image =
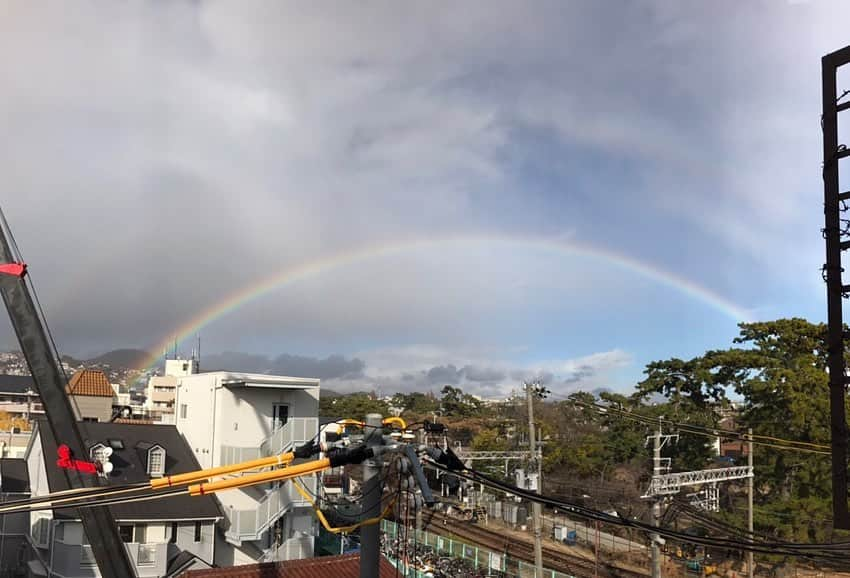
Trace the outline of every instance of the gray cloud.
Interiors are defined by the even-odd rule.
[[[327,380],[337,379],[344,380],[353,380],[363,377],[364,362],[356,358],[348,359],[340,355],[332,355],[322,359],[313,357],[282,354],[272,358],[266,356],[235,352],[226,352],[205,356],[202,360],[205,369],[210,370],[218,369],[231,371],[265,373],[298,377],[312,377]]]
[[[433,367],[426,372],[425,373],[428,383],[435,385],[448,384],[455,385],[459,383],[463,377],[463,370],[459,370],[453,365],[450,364],[445,366],[439,366]]]
[[[448,13],[427,6],[257,3],[248,11],[238,3],[8,3],[0,20],[0,112],[5,138],[0,148],[6,211],[31,270],[61,349],[70,354],[121,347],[151,348],[223,300],[281,272],[368,245],[391,246],[404,239],[534,230],[549,236],[575,230],[581,240],[645,258],[748,302],[781,301],[784,295],[763,296],[747,274],[786,279],[790,292],[802,292],[798,272],[821,260],[817,203],[809,195],[818,182],[818,57],[845,43],[849,4],[830,0],[763,10],[760,4],[710,3],[686,7],[662,0],[616,7],[594,1],[544,4],[467,2]],[[293,280],[285,290],[231,313],[203,330],[206,351],[249,349],[271,357],[296,339],[317,351],[349,351],[368,343],[486,343],[519,327],[529,303],[566,315],[605,303],[614,284],[599,274],[556,275],[551,264],[504,250],[494,254],[471,251],[404,255],[342,267],[326,278]],[[407,372],[417,384],[429,367],[444,367],[446,384],[504,382],[500,370],[517,379],[535,377],[531,370],[434,362]],[[310,361],[310,357],[270,360],[267,368],[323,372],[337,380],[363,372],[351,359]],[[577,385],[597,377],[586,369],[554,370],[540,375]],[[510,285],[509,277],[528,279],[525,289]],[[235,357],[232,364],[248,366],[259,360]],[[547,283],[570,299],[545,294]],[[597,286],[596,302],[587,296],[587,286]]]

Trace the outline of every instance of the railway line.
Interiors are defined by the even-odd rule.
[[[515,539],[511,536],[503,534],[478,526],[473,523],[460,521],[436,512],[423,516],[425,528],[435,533],[449,533],[517,559],[533,564],[534,558],[533,545],[529,542]],[[616,566],[607,562],[600,561],[597,568],[596,562],[576,555],[572,555],[544,545],[543,552],[547,567],[560,572],[580,578],[646,578],[648,574]]]

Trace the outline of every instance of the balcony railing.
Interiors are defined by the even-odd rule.
[[[54,557],[54,571],[62,575],[73,575],[88,574],[85,569],[92,568],[91,572],[95,573],[96,562],[90,545],[81,545],[67,544],[61,541],[57,541],[54,546],[55,550]],[[167,563],[167,553],[168,543],[124,543],[139,576],[159,576],[165,572]],[[76,550],[80,553],[75,565],[72,553]],[[73,570],[76,565],[81,570]]]
[[[269,491],[259,500],[254,508],[246,509],[232,509],[226,510],[230,526],[224,534],[230,543],[239,544],[243,541],[251,541],[261,539],[263,533],[271,527],[273,523],[295,507],[302,507],[310,505],[301,496],[290,482],[284,482],[280,487]],[[314,494],[316,490],[316,481],[314,477],[305,477],[300,480]]]
[[[286,424],[272,431],[271,435],[256,446],[250,447],[222,445],[221,450],[221,465],[225,465],[252,460],[281,453],[296,445],[300,445],[314,438],[318,431],[318,418],[306,418],[290,417]]]
[[[300,445],[310,440],[314,439],[318,431],[318,418],[309,417],[307,418],[289,418],[286,424],[274,430],[270,436],[260,444],[260,450],[263,456],[269,456],[278,454],[283,452],[295,445]]]

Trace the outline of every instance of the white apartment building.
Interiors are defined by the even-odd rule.
[[[176,425],[191,447],[202,468],[214,467],[281,453],[315,438],[318,433],[319,380],[221,371],[188,375],[178,378],[176,401]],[[225,519],[216,538],[215,561],[219,567],[311,557],[317,526],[310,505],[296,492],[290,482],[237,489],[216,494],[223,508]],[[316,485],[314,476],[301,479],[315,495]]]
[[[145,399],[144,412],[146,416],[160,423],[175,423],[175,402],[178,382],[179,378],[195,374],[199,372],[199,364],[196,358],[185,359],[177,357],[177,358],[165,360],[165,370],[163,376],[153,376],[149,378],[145,393]]]
[[[121,503],[110,506],[138,578],[170,577],[178,575],[188,568],[209,568],[214,561],[215,525],[224,517],[214,496],[193,497],[186,494],[150,501]],[[88,455],[82,458],[93,461],[104,459],[106,447],[112,450],[109,460],[114,467],[106,479],[108,484],[123,485],[146,481],[152,478],[194,471],[200,468],[185,440],[173,425],[79,422],[80,428]],[[75,509],[56,509],[32,512],[29,516],[28,540],[31,554],[26,575],[30,577],[96,578],[101,576]],[[58,444],[45,420],[37,420],[26,456],[29,489],[33,498],[50,493],[69,489],[68,477],[56,464]]]

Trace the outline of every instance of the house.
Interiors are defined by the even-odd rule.
[[[329,556],[273,563],[266,563],[247,565],[236,568],[219,568],[188,571],[179,578],[323,578],[327,577],[342,578],[360,578],[360,557],[359,553],[334,556]],[[378,572],[374,578],[395,578],[399,575],[397,570],[385,557],[380,556]]]
[[[12,576],[17,569],[24,567],[28,558],[29,545],[27,536],[30,528],[28,511],[14,513],[8,513],[3,516],[0,539],[0,576]],[[5,458],[0,460],[0,502],[5,503],[11,501],[28,499],[30,495],[29,478],[25,459]]]
[[[201,466],[205,468],[231,464],[278,454],[316,438],[318,430],[319,379],[314,379],[218,371],[179,376],[175,401],[177,430],[185,437]],[[261,562],[311,557],[317,528],[310,504],[297,493],[290,482],[243,488],[217,494],[226,518],[217,536],[215,565],[231,566]],[[316,491],[315,476],[301,478],[314,495]]]
[[[30,440],[32,431],[19,431],[19,428],[14,427],[6,431],[0,431],[0,458],[24,458]]]
[[[113,405],[114,391],[105,373],[99,370],[81,369],[74,373],[66,386],[66,390],[68,394],[77,419],[82,421],[109,422],[113,416]]]
[[[31,376],[25,375],[0,375],[0,411],[4,412],[15,418],[22,418],[28,420],[32,418],[44,415],[44,409]]]
[[[139,578],[170,576],[169,571],[181,572],[190,566],[207,568],[214,562],[215,524],[224,517],[216,500],[213,496],[192,497],[182,494],[152,501],[119,503],[110,507]],[[109,485],[121,485],[147,481],[153,477],[189,472],[200,469],[194,453],[174,426],[111,423],[107,422],[80,422],[79,426],[89,455],[83,458],[93,461],[109,460],[114,468],[106,479]],[[29,577],[54,576],[92,578],[100,575],[79,519],[72,508],[33,512],[30,516],[28,540],[33,555],[27,566]],[[57,443],[46,420],[37,420],[26,458],[32,497],[70,489],[66,472],[56,466]]]

